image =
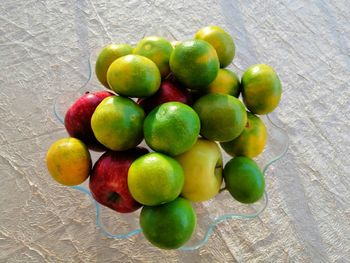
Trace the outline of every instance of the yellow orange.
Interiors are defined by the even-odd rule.
[[[78,185],[82,183],[88,178],[91,168],[91,159],[90,154],[85,144],[81,141],[75,138],[63,138],[58,140],[51,145],[47,153],[46,159],[48,171],[55,180],[61,184],[65,185],[70,186]]]

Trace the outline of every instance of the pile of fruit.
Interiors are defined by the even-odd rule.
[[[145,37],[134,47],[127,44],[112,44],[104,47],[97,58],[95,70],[98,79],[108,90],[84,94],[70,107],[65,116],[65,127],[71,137],[61,139],[52,144],[47,154],[47,167],[53,178],[61,184],[69,186],[81,184],[88,178],[91,192],[96,201],[120,213],[129,213],[141,208],[140,223],[144,236],[155,246],[166,249],[178,248],[190,239],[196,227],[196,215],[191,202],[201,202],[213,198],[223,190],[228,190],[234,199],[243,203],[253,203],[260,199],[264,192],[265,183],[263,174],[253,159],[264,150],[267,135],[265,125],[257,115],[268,114],[277,107],[281,96],[281,83],[276,73],[270,66],[263,64],[253,65],[246,70],[241,79],[232,71],[226,68],[233,60],[235,53],[235,45],[231,36],[219,26],[208,26],[199,30],[192,40],[171,42],[161,37]],[[89,150],[104,152],[92,166]],[[233,158],[224,165],[221,148]],[[144,139],[149,149],[138,146]],[[243,101],[237,99],[241,94]]]

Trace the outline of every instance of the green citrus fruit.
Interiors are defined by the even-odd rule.
[[[235,53],[235,45],[233,40],[231,36],[223,29],[217,26],[208,26],[199,30],[195,35],[195,39],[200,39],[205,41],[211,44],[215,49],[219,59],[221,68],[228,66],[232,61],[234,57]]]
[[[92,164],[90,154],[85,144],[81,141],[75,138],[62,138],[53,143],[50,147],[47,153],[46,157],[47,167],[49,172],[54,179],[61,184],[68,186],[72,186],[81,184],[88,178],[91,168]]]
[[[161,78],[159,70],[156,64],[151,60],[143,56],[131,54],[131,55],[124,56],[114,61],[110,66],[107,72],[107,79],[108,83],[112,90],[119,94],[123,96],[136,97],[140,97],[151,96],[159,89]]]
[[[166,155],[159,153],[153,152],[142,156],[135,160],[130,167],[128,173],[128,186],[131,194],[135,200],[142,204],[150,206],[158,205],[169,202],[178,197],[182,189],[184,181],[184,173],[180,164],[172,158]]]
[[[208,86],[216,77],[218,73],[219,69],[219,61],[215,49],[211,45],[204,41],[200,40],[193,40],[189,41],[185,41],[178,44],[174,49],[170,57],[170,68],[173,73],[179,81],[186,85],[190,89],[202,89]]]
[[[232,159],[225,165],[224,172],[224,178],[227,189],[234,198],[238,201],[244,203],[253,203],[257,201],[262,197],[264,192],[265,184],[264,176],[257,164],[251,159],[247,157],[240,156]]]
[[[262,120],[257,116],[249,112],[247,114],[248,119],[245,128],[241,134],[235,139],[231,141],[227,142],[222,142],[221,145],[225,152],[232,156],[246,156],[252,158],[257,156],[263,151],[266,144],[267,134],[266,128]]]
[[[145,114],[142,108],[131,99],[118,96],[110,96],[103,100],[94,111],[91,120],[91,126],[96,139],[103,145],[112,150],[118,151],[130,149],[136,146],[142,141],[143,137],[142,130]]]
[[[109,45],[104,47],[99,54],[97,60],[96,59],[95,72],[98,79],[105,87],[110,88],[107,82],[107,71],[112,62],[121,57],[132,53],[133,49],[130,45],[126,44],[111,44]]]
[[[252,113],[257,114],[267,114],[271,112],[278,106],[281,96],[282,90],[282,86],[279,78],[274,70],[269,66],[265,64],[257,64],[248,68],[243,74],[241,83],[243,100],[246,106]]]
[[[221,93],[233,96],[237,98],[239,97],[240,91],[240,81],[238,76],[232,71],[228,69],[220,69],[217,76],[213,82],[211,82],[207,88],[207,92],[216,93]]]
[[[192,108],[185,104],[178,102],[167,102],[152,110],[147,116],[144,122],[144,135],[147,145],[155,151],[164,153],[173,156],[178,155],[190,149],[196,143],[200,129],[200,121],[198,116]]]
[[[150,36],[152,37],[147,37],[142,39],[133,50],[133,53],[144,56],[152,60],[158,67],[162,77],[165,78],[170,72],[169,62],[170,56],[173,50],[172,44],[167,40],[163,38],[155,36]]]
[[[179,197],[173,201],[159,206],[143,206],[140,216],[140,225],[144,235],[149,242],[158,247],[164,249],[175,249],[180,247],[190,239],[196,227],[196,215],[190,202],[183,198]]]
[[[232,140],[239,136],[244,129],[247,121],[247,116],[245,108],[239,99],[229,95],[217,93],[210,93],[199,98],[195,103],[193,107],[200,119],[201,127],[200,134],[210,140],[223,142]]]

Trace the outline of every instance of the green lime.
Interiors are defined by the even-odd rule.
[[[95,65],[95,72],[98,79],[105,87],[110,88],[107,82],[107,71],[110,65],[117,59],[121,57],[132,53],[133,49],[130,45],[126,44],[111,44],[104,47],[99,54]]]
[[[196,215],[190,202],[183,198],[179,197],[173,201],[159,206],[143,206],[140,216],[140,225],[147,240],[157,247],[165,249],[175,249],[180,247],[190,239],[196,227]]]
[[[262,120],[257,116],[249,112],[246,113],[248,118],[247,123],[242,133],[238,137],[233,140],[228,142],[224,142],[220,143],[225,152],[232,156],[240,156],[255,157],[259,155],[263,151],[266,144],[267,134],[266,128]]]
[[[162,77],[165,78],[170,72],[169,62],[170,56],[173,50],[172,44],[167,40],[163,38],[155,36],[151,36],[142,39],[133,50],[133,53],[144,56],[152,60],[158,67]]]
[[[240,93],[240,82],[239,78],[236,73],[228,69],[220,69],[217,76],[213,82],[211,82],[207,88],[207,92],[216,93],[220,93],[230,95],[235,97],[238,98]]]
[[[167,102],[152,110],[147,116],[144,122],[144,135],[147,145],[155,151],[164,153],[173,156],[178,155],[190,149],[196,143],[200,129],[200,121],[198,116],[192,108],[185,104],[178,102]]]
[[[110,96],[103,100],[94,111],[91,120],[91,126],[96,139],[103,145],[112,150],[118,151],[130,149],[138,145],[143,140],[142,127],[145,114],[142,108],[131,99],[118,96]]]
[[[239,136],[242,131],[243,131],[247,121],[247,116],[245,108],[239,99],[229,95],[217,93],[210,93],[199,98],[195,103],[193,107],[200,119],[201,127],[200,134],[210,140],[223,142],[232,140]]]
[[[217,26],[208,26],[199,30],[195,35],[195,39],[200,39],[205,41],[211,44],[215,49],[219,59],[221,68],[228,66],[232,61],[234,57],[235,53],[235,45],[233,40],[231,36],[223,29]]]
[[[257,201],[262,197],[264,192],[265,184],[264,176],[257,164],[251,159],[247,157],[240,156],[232,159],[225,165],[224,172],[224,178],[227,189],[234,198],[238,201],[244,203],[253,203]]]
[[[170,57],[170,68],[173,73],[179,81],[186,85],[190,89],[205,89],[216,77],[218,73],[219,69],[219,61],[215,49],[208,43],[204,41],[200,40],[192,40],[190,41],[185,41],[178,44],[174,49]]]
[[[112,90],[119,94],[123,96],[134,97],[140,97],[151,96],[159,89],[161,78],[159,70],[156,64],[151,60],[143,56],[131,54],[120,58],[114,61],[110,66],[107,72],[107,79],[108,83]]]
[[[135,160],[130,167],[128,173],[128,186],[131,194],[135,200],[142,204],[152,206],[162,204],[173,200],[178,197],[181,192],[184,182],[184,173],[180,164],[172,158],[166,155],[159,153],[153,152],[142,156]]]
[[[243,100],[246,106],[252,113],[261,115],[270,113],[277,107],[281,98],[282,90],[282,86],[278,76],[274,70],[269,66],[265,64],[259,64],[249,67],[243,74],[241,83],[242,87],[242,92]]]

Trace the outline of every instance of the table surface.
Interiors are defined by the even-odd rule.
[[[2,0],[0,6],[0,171],[1,176],[0,193],[0,262],[145,262],[150,261],[177,262],[349,262],[350,254],[350,157],[350,88],[350,8],[347,0],[283,1],[198,1],[122,1],[82,0],[24,1]],[[272,65],[278,73],[283,83],[283,98],[276,112],[279,123],[286,129],[290,138],[290,147],[283,159],[274,164],[275,174],[266,179],[270,202],[263,214],[254,220],[233,220],[218,225],[206,245],[198,250],[189,252],[164,251],[153,248],[146,242],[134,237],[124,240],[109,239],[101,235],[95,227],[94,211],[89,200],[79,192],[58,185],[50,178],[45,165],[45,154],[51,143],[66,134],[62,125],[55,119],[52,108],[55,98],[64,91],[74,91],[87,80],[88,54],[95,48],[113,42],[137,41],[145,34],[166,30],[182,38],[191,38],[197,29],[210,24],[222,26],[233,35],[237,47],[234,66],[240,76],[251,64],[264,63]]]

